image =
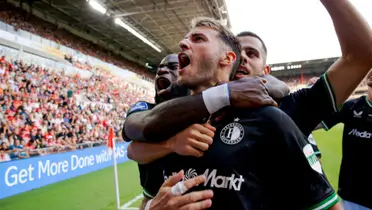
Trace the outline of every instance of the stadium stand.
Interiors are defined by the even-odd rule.
[[[115,78],[98,75],[93,76],[89,79],[81,78],[77,75],[72,77],[65,75],[63,71],[58,72],[32,64],[26,64],[21,61],[12,61],[3,56],[0,60],[0,102],[1,106],[0,115],[1,122],[0,127],[0,161],[4,161],[40,155],[101,145],[107,140],[108,128],[113,126],[119,141],[123,121],[129,105],[141,98],[146,97],[149,101],[151,96],[146,96],[146,92],[128,84],[124,84],[125,92],[119,92]]]
[[[108,128],[113,127],[116,133],[117,140],[121,141],[120,130],[125,119],[126,112],[130,105],[139,100],[152,101],[153,95],[146,90],[130,83],[122,80],[100,68],[91,66],[88,62],[68,54],[64,54],[64,59],[75,67],[85,71],[89,71],[93,73],[91,77],[87,78],[80,77],[79,74],[68,75],[63,71],[55,71],[52,66],[45,66],[38,63],[27,63],[6,54],[0,58],[0,148],[0,162],[26,158],[36,156],[102,145],[107,141]],[[0,11],[0,20],[11,25],[17,30],[23,30],[40,36],[76,50],[82,53],[140,74],[151,81],[153,76],[148,70],[130,62],[90,42],[73,35],[67,31],[59,28],[52,24],[22,11],[10,4],[2,4]],[[281,75],[274,75],[288,84],[292,92],[306,86],[309,79],[320,76],[325,67],[316,66],[317,70],[303,75],[302,68],[283,71]],[[366,92],[367,85],[364,80],[350,98],[358,97]]]
[[[103,61],[110,63],[125,69],[144,75],[143,79],[152,80],[154,76],[145,68],[132,63],[133,62],[126,61],[126,59],[111,52],[97,45],[74,35],[69,32],[35,16],[25,12],[15,7],[11,4],[7,3],[1,3],[0,12],[0,20],[15,27],[16,30],[21,29],[40,36],[76,50],[81,52],[87,55],[98,58]],[[66,55],[66,58],[71,58],[71,55]],[[77,63],[79,62],[73,59]]]
[[[127,108],[136,101],[141,100],[152,101],[153,96],[151,92],[142,87],[118,77],[112,74],[105,69],[90,65],[87,61],[65,54],[64,58],[70,65],[83,70],[79,72],[89,71],[91,76],[85,77],[53,69],[54,65],[47,62],[43,62],[44,58],[36,59],[27,59],[27,53],[0,46],[0,106],[0,162],[78,149],[97,146],[105,144],[107,140],[109,127],[113,127],[116,133],[117,141],[121,141],[120,130],[125,119]],[[35,17],[26,19],[25,15],[12,5],[2,4],[7,6],[0,9],[0,20],[12,25],[16,31],[25,30],[32,34],[36,34],[65,46],[78,50],[83,54],[87,54],[129,70],[146,75],[144,68],[139,68],[123,59],[113,55],[89,42],[74,36],[63,30],[58,29],[49,23]],[[23,59],[29,61],[24,63]]]

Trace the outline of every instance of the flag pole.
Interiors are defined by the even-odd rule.
[[[114,167],[114,175],[115,183],[116,197],[117,209],[120,209],[120,200],[119,187],[118,174],[117,170],[116,153],[116,144],[115,140],[113,140],[113,144],[114,148],[113,151],[114,159],[113,157]]]
[[[116,142],[114,136],[115,136],[112,128],[111,127],[109,132],[110,132],[108,141],[111,141],[113,158],[114,177],[115,185],[116,197],[116,201],[117,209],[120,209],[120,202],[119,185],[117,169],[116,154]],[[109,144],[110,146],[110,143]]]

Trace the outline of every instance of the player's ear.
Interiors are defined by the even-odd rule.
[[[264,75],[267,75],[271,73],[271,69],[270,66],[266,65],[265,64],[264,71]]]
[[[221,65],[233,65],[233,64],[236,60],[236,54],[233,52],[232,51],[228,51],[223,57],[223,58],[220,62]]]

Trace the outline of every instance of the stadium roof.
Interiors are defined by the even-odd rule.
[[[330,58],[318,59],[310,60],[298,61],[283,63],[271,64],[270,66],[272,75],[277,76],[293,76],[303,74],[314,74],[312,73],[319,74],[319,75],[325,72],[338,58],[339,57],[334,57]]]
[[[227,11],[225,0],[90,0],[99,4],[103,7],[100,12],[92,7],[88,0],[33,0],[33,10],[40,12],[45,16],[50,16],[59,22],[64,23],[75,29],[86,32],[89,31],[89,35],[102,42],[106,43],[107,46],[111,45],[118,49],[129,59],[143,65],[146,63],[157,64],[166,55],[173,52],[178,52],[178,42],[187,34],[191,19],[198,16],[208,16],[224,21],[230,28],[230,22]],[[151,44],[147,44],[128,31],[120,26],[114,19],[118,18],[148,40]],[[19,1],[11,0],[14,3],[19,4]],[[160,52],[154,49],[158,47]],[[149,45],[154,44],[155,48]]]

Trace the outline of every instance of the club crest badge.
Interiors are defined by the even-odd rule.
[[[220,139],[226,144],[230,145],[234,145],[238,143],[243,139],[244,135],[244,129],[242,125],[238,123],[239,118],[238,120],[238,118],[231,123],[227,125],[221,130],[220,135]]]

